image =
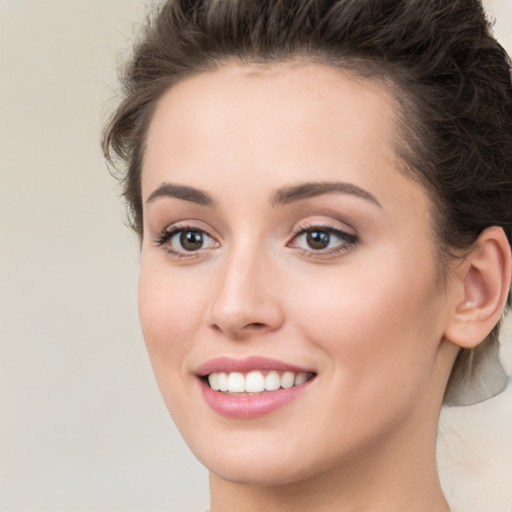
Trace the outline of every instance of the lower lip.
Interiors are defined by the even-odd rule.
[[[310,380],[300,385],[287,389],[281,389],[274,391],[267,391],[251,395],[233,395],[213,390],[202,380],[201,385],[203,396],[208,405],[216,412],[224,416],[241,419],[250,419],[263,416],[277,410],[298,397],[308,386],[313,379]]]

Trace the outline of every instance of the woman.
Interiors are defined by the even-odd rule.
[[[431,1],[382,0],[196,1],[168,1],[148,27],[126,72],[126,96],[104,134],[105,155],[119,155],[127,164],[125,188],[134,228],[141,238],[139,305],[142,329],[158,383],[170,413],[192,451],[210,471],[211,511],[254,510],[449,511],[439,483],[435,460],[436,430],[442,403],[469,404],[497,394],[507,383],[496,356],[499,324],[510,290],[512,217],[512,90],[509,59],[489,31],[481,4],[477,0]],[[485,386],[475,386],[473,375],[486,375]]]

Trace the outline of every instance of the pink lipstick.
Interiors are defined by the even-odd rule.
[[[303,368],[272,359],[253,356],[242,360],[225,357],[216,358],[209,361],[199,367],[196,373],[200,379],[201,389],[205,400],[212,409],[222,415],[235,418],[255,418],[273,412],[296,398],[307,389],[316,374],[312,369]]]

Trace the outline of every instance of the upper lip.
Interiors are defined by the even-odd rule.
[[[304,368],[277,360],[269,358],[257,356],[252,356],[242,359],[237,359],[229,357],[218,357],[207,361],[197,368],[196,373],[198,376],[203,377],[209,374],[219,372],[223,372],[227,373],[234,372],[246,373],[255,370],[263,370],[288,371],[296,373],[305,372],[314,372],[310,369]]]

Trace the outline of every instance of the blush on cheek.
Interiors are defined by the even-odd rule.
[[[329,349],[343,365],[345,373],[352,375],[357,382],[361,375],[369,376],[405,374],[413,383],[415,370],[421,372],[427,358],[434,355],[435,343],[425,343],[425,334],[432,325],[434,307],[431,303],[435,296],[432,292],[432,282],[427,280],[414,287],[409,283],[414,282],[413,276],[404,275],[401,266],[381,259],[387,273],[377,266],[361,275],[354,272],[347,272],[336,282],[322,282],[316,288],[302,283],[303,288],[310,290],[307,295],[297,295],[296,310],[308,313],[295,315],[301,322],[301,330],[306,333],[311,341]],[[404,380],[391,378],[390,383]],[[407,368],[402,364],[408,360]],[[431,336],[433,342],[437,334]]]
[[[193,343],[197,336],[197,331],[200,327],[200,321],[203,317],[200,289],[195,283],[184,282],[175,275],[170,273],[169,269],[142,264],[139,278],[138,295],[139,315],[142,331],[153,365],[159,360],[175,367],[180,363]]]
[[[139,316],[142,332],[151,357],[156,351],[161,355],[167,351],[172,344],[170,343],[174,330],[178,324],[179,310],[179,303],[173,297],[168,288],[162,285],[162,282],[157,279],[150,273],[141,268],[141,272],[139,277],[138,296],[138,302]]]
[[[180,406],[176,401],[177,396],[182,395],[179,391],[182,381],[183,360],[186,354],[186,346],[182,343],[183,338],[178,331],[184,325],[180,321],[180,304],[171,294],[164,293],[159,286],[153,287],[151,282],[142,275],[139,284],[139,315],[142,332],[153,371],[159,388],[169,413],[174,417],[175,409]]]

